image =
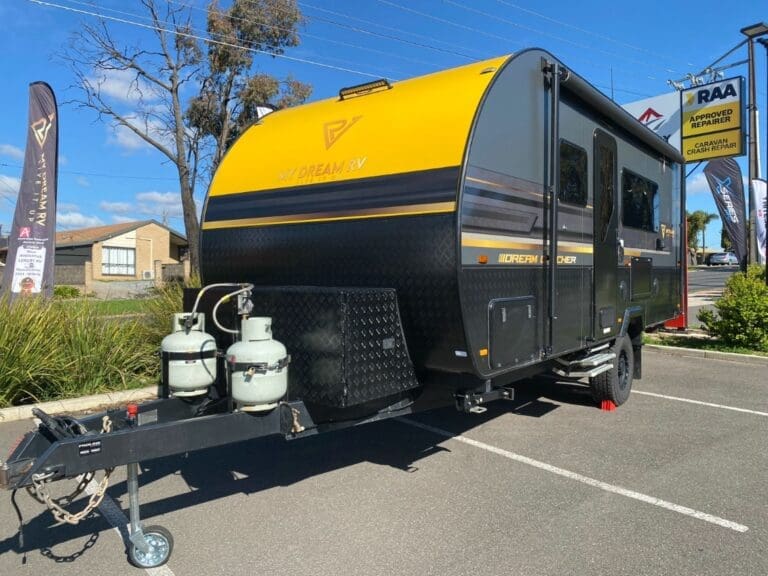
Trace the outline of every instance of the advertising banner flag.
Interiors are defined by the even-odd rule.
[[[49,85],[41,81],[30,84],[29,94],[30,98],[28,130],[25,157],[20,187],[9,240],[7,257],[2,280],[2,293],[9,293],[12,300],[19,296],[38,294],[51,298],[53,291],[56,211],[58,133],[58,117],[55,96]]]
[[[733,158],[719,158],[709,162],[703,170],[715,200],[723,226],[731,240],[735,254],[740,263],[744,263],[747,253],[747,248],[745,207],[742,174],[739,166]]]
[[[767,201],[767,191],[768,185],[765,180],[755,179],[752,182],[754,208],[756,216],[756,224],[755,226],[758,252],[758,261],[761,265],[766,263],[766,213],[768,212]]]

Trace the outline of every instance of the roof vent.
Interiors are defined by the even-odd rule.
[[[365,95],[377,91],[386,89],[387,90],[393,87],[387,79],[380,79],[374,81],[354,86],[343,88],[339,91],[339,96],[340,100],[344,100],[350,97]]]

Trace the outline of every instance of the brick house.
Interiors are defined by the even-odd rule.
[[[154,220],[129,222],[90,228],[57,232],[55,265],[81,265],[88,261],[92,262],[92,280],[126,280],[139,279],[150,280],[155,278],[155,263],[168,264],[179,264],[188,248],[186,238]]]
[[[155,280],[163,266],[180,264],[184,260],[188,245],[184,236],[153,220],[129,222],[105,226],[56,232],[56,242],[55,263],[57,271],[57,283],[76,283],[74,282],[63,282],[58,278],[65,267],[86,267],[86,282],[93,280]]]

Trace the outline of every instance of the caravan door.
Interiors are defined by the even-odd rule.
[[[592,336],[596,341],[614,336],[618,329],[617,308],[617,265],[624,258],[617,231],[619,207],[618,203],[617,148],[615,138],[600,130],[594,130],[594,170],[593,187],[594,223],[593,280],[593,313]]]

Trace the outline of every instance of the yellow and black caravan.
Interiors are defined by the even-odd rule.
[[[201,271],[205,282],[242,281],[264,286],[365,287],[394,289],[408,352],[420,381],[437,372],[469,375],[463,382],[499,382],[555,367],[562,373],[590,376],[596,398],[609,397],[618,403],[625,401],[633,373],[639,374],[640,331],[677,315],[681,299],[682,158],[680,154],[548,53],[534,49],[392,84],[382,81],[342,90],[338,97],[271,113],[252,126],[227,153],[211,184],[203,215],[201,246]]]
[[[134,565],[149,569],[168,561],[174,540],[165,528],[140,524],[138,462],[268,436],[293,439],[454,403],[462,411],[479,412],[487,401],[511,397],[511,381],[550,370],[568,378],[588,378],[595,400],[623,404],[639,371],[642,330],[677,315],[682,292],[683,184],[680,155],[547,52],[531,50],[393,84],[383,81],[341,90],[339,97],[269,114],[245,132],[227,154],[212,181],[203,214],[200,261],[205,288],[185,293],[185,314],[174,314],[173,331],[163,341],[161,399],[86,417],[52,416],[34,408],[41,425],[20,440],[0,469],[0,488],[46,490],[49,482],[126,464],[131,531],[128,555]]]

